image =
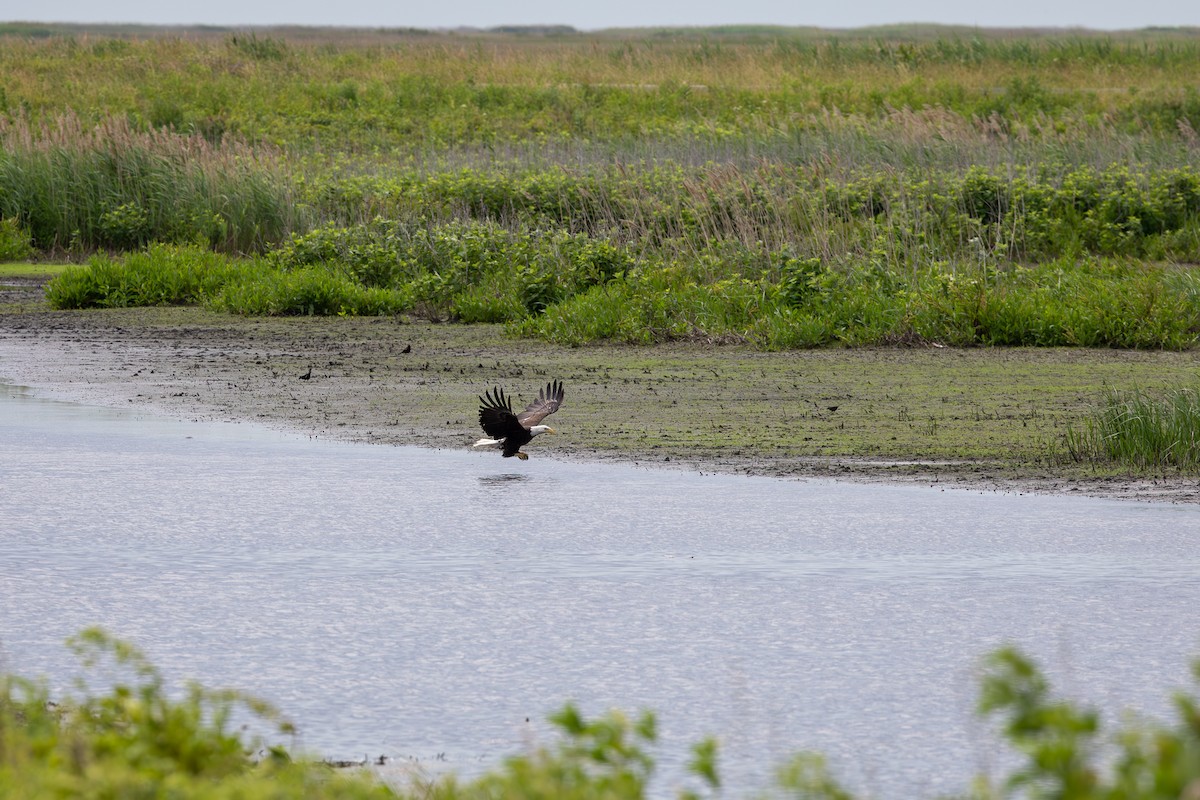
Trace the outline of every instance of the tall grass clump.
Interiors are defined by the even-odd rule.
[[[1171,469],[1192,473],[1200,472],[1200,387],[1175,387],[1159,393],[1137,390],[1129,392],[1110,392],[1099,407],[1084,422],[1082,428],[1071,428],[1066,435],[1067,451],[1077,461],[1112,464],[1138,469]]]
[[[252,259],[236,259],[193,246],[158,245],[117,258],[104,254],[93,256],[86,265],[70,267],[48,284],[45,297],[52,308],[65,309],[103,308],[200,304],[218,293],[227,284],[244,282],[257,272],[270,268]]]
[[[213,309],[249,316],[381,316],[401,313],[410,310],[414,303],[410,292],[363,286],[340,274],[313,267],[285,272],[270,270],[256,273],[239,282],[226,284],[206,299],[206,304]]]
[[[205,305],[213,309],[246,315],[275,316],[324,315],[354,315],[375,316],[399,313],[410,309],[413,303],[410,292],[366,286],[337,271],[312,267],[284,269],[264,258],[235,258],[194,246],[155,244],[142,251],[115,257],[104,254],[93,256],[86,265],[70,267],[50,282],[45,293],[51,308],[69,309],[180,305]]]
[[[19,115],[15,120],[0,119],[0,217],[17,219],[31,235],[33,245],[42,250],[83,249],[129,250],[154,242],[192,243],[229,253],[259,253],[303,223],[282,167],[262,151],[228,139],[215,145],[199,135],[180,135],[165,129],[138,129],[123,118],[109,118],[90,126],[73,114],[67,113],[41,126]]]

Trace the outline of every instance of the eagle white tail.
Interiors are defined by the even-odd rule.
[[[484,438],[475,442],[472,446],[474,448],[485,446],[497,446],[502,444],[502,440]]]

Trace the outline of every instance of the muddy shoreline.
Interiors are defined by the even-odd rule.
[[[1200,503],[1200,481],[1172,475],[1140,478],[1098,472],[1047,455],[1094,388],[1153,380],[1181,382],[1200,373],[1200,355],[1103,351],[939,351],[915,349],[767,354],[738,348],[705,346],[562,348],[509,338],[499,328],[415,323],[398,319],[243,319],[189,308],[54,312],[35,306],[0,310],[0,378],[57,398],[135,409],[184,419],[244,421],[329,439],[461,449],[476,439],[475,395],[496,384],[523,399],[552,377],[567,384],[567,403],[554,420],[563,435],[538,440],[528,449],[532,457],[604,460],[727,473],[917,484],[980,490],[1070,494],[1179,503]]]

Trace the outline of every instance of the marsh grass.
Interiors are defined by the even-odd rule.
[[[397,34],[369,44],[254,35],[118,40],[101,36],[86,40],[63,37],[8,39],[0,55],[7,107],[26,107],[36,116],[70,107],[100,115],[127,114],[148,125],[213,136],[232,130],[248,138],[366,153],[383,144],[387,149],[544,139],[606,140],[664,134],[734,136],[805,127],[830,111],[875,118],[891,109],[944,109],[966,120],[989,120],[1005,135],[1049,119],[1071,126],[1105,118],[1115,131],[1144,127],[1173,135],[1181,118],[1198,130],[1200,106],[1193,89],[1200,77],[1200,40],[1190,31],[1098,36],[1061,34],[1045,36],[949,30],[924,41],[903,30],[867,36],[780,29],[753,35],[710,30],[537,37],[515,35]]]
[[[0,217],[18,220],[35,248],[48,251],[72,249],[135,249],[152,242],[195,243],[223,252],[253,253],[282,238],[303,220],[293,203],[289,184],[277,162],[263,148],[252,149],[231,139],[215,145],[198,135],[182,136],[166,130],[139,130],[116,116],[91,126],[70,112],[38,126],[23,116],[0,120]]]
[[[408,312],[428,319],[508,323],[512,332],[575,346],[606,340],[645,344],[684,340],[748,343],[765,350],[842,345],[918,344],[1067,346],[1186,349],[1194,345],[1200,328],[1200,284],[1191,274],[1123,259],[1060,259],[1031,267],[1002,270],[983,265],[895,271],[881,260],[866,268],[850,269],[792,253],[726,246],[689,255],[642,253],[582,234],[507,229],[490,222],[408,227],[380,220],[368,228],[325,228],[296,239],[267,258],[235,259],[198,248],[159,245],[119,258],[100,256],[53,279],[46,298],[55,309],[196,303],[244,315],[372,315]]]
[[[283,273],[272,270],[259,271],[236,282],[229,282],[205,298],[205,303],[209,308],[250,316],[346,316],[384,316],[412,310],[414,302],[411,292],[363,286],[341,275],[323,269],[307,268]]]
[[[1171,469],[1191,473],[1200,472],[1200,387],[1175,387],[1164,391],[1153,393],[1146,391],[1110,392],[1080,428],[1070,428],[1066,435],[1067,453],[1076,461],[1107,463],[1139,469]]]
[[[227,284],[243,281],[262,270],[254,260],[237,260],[196,247],[161,245],[151,245],[147,250],[117,258],[106,255],[95,256],[85,265],[70,267],[48,284],[46,295],[48,303],[54,308],[106,308],[198,304],[217,294]]]
[[[413,307],[411,293],[365,286],[338,272],[308,267],[285,271],[264,259],[233,258],[193,246],[158,245],[117,258],[106,255],[94,256],[87,265],[69,267],[49,283],[45,297],[53,308],[108,308],[197,304],[236,314],[267,316],[345,315],[377,316],[402,312]]]
[[[1119,261],[1059,261],[1040,267],[1000,273],[931,271],[910,275],[881,270],[850,272],[821,268],[802,278],[806,290],[797,294],[794,275],[767,272],[756,279],[735,277],[699,283],[682,266],[642,273],[579,294],[516,324],[516,332],[576,346],[605,338],[642,344],[676,340],[741,341],[769,350],[841,345],[850,346],[899,344],[1069,346],[1185,349],[1195,344],[1200,317],[1200,297],[1194,290],[1180,291],[1169,272],[1145,269]]]
[[[388,177],[349,177],[310,185],[304,200],[323,217],[348,225],[364,224],[376,216],[411,221],[482,220],[508,227],[549,227],[611,240],[646,251],[691,256],[726,245],[769,250],[786,246],[801,256],[861,263],[884,260],[891,269],[917,269],[940,262],[977,263],[987,260],[1037,260],[1090,253],[1188,261],[1200,256],[1200,175],[1190,166],[1162,170],[1111,165],[1104,170],[1051,163],[995,171],[973,166],[963,171],[845,172],[761,163],[750,169],[712,163],[693,168],[666,164],[528,170],[517,167],[430,173],[395,169]]]

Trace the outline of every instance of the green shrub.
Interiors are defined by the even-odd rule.
[[[24,229],[16,218],[0,218],[0,262],[13,261],[22,261],[31,257],[34,252],[28,231]]]
[[[1101,721],[1097,713],[1051,696],[1049,685],[1033,663],[1012,648],[1005,648],[990,656],[981,694],[980,711],[1003,718],[1005,737],[1024,758],[1024,763],[1004,781],[1003,787],[989,787],[980,797],[1013,795],[1040,798],[1135,800],[1185,797],[1200,784],[1200,707],[1194,697],[1179,692],[1174,704],[1180,720],[1174,729],[1141,720],[1119,731],[1106,741],[1098,741]],[[1193,673],[1200,681],[1200,662],[1195,663]]]
[[[820,259],[814,258],[803,259],[792,257],[785,257],[780,269],[781,273],[779,289],[783,300],[789,307],[801,307],[814,294],[821,290],[825,269]]]
[[[227,284],[209,298],[209,305],[215,309],[244,315],[267,316],[306,316],[321,315],[374,316],[394,314],[409,310],[413,304],[412,297],[402,291],[365,287],[341,275],[317,268],[306,268],[288,272],[266,271],[236,283]]]
[[[374,287],[392,286],[421,272],[414,259],[418,247],[414,241],[414,230],[377,218],[370,223],[344,227],[328,225],[300,234],[293,234],[289,241],[272,251],[271,259],[282,268],[321,267],[340,270],[365,286]]]
[[[285,749],[263,737],[290,736],[293,727],[272,706],[237,691],[207,689],[192,683],[180,699],[172,699],[158,670],[133,646],[90,628],[69,642],[86,666],[98,670],[103,664],[113,676],[114,684],[104,693],[51,700],[44,686],[12,676],[0,676],[0,796],[33,800],[45,798],[163,797],[223,800],[312,796],[355,798],[379,798],[395,796],[383,786],[360,777],[332,775],[315,764],[294,761]],[[249,740],[234,721],[235,713],[240,721],[249,715],[264,732]]]
[[[274,740],[293,734],[293,727],[270,705],[236,691],[207,689],[193,683],[175,700],[158,671],[135,647],[90,628],[69,642],[88,668],[106,675],[111,685],[95,691],[80,679],[82,697],[51,698],[43,685],[13,676],[0,676],[0,796],[30,800],[119,797],[168,797],[180,800],[261,800],[291,798],[435,798],[439,800],[482,800],[508,798],[640,800],[652,791],[655,763],[649,752],[657,742],[657,718],[645,711],[635,721],[616,711],[589,720],[570,704],[550,718],[559,734],[552,743],[509,758],[474,779],[453,775],[390,786],[363,772],[341,773],[291,754]],[[1101,739],[1101,715],[1056,696],[1036,665],[1013,648],[1001,648],[986,659],[980,695],[979,713],[999,719],[1002,734],[1019,757],[1014,770],[996,783],[981,776],[963,796],[984,799],[1011,796],[1073,800],[1146,800],[1188,797],[1200,782],[1200,705],[1193,694],[1180,693],[1174,698],[1178,721],[1171,727],[1141,718]],[[854,795],[838,782],[819,755],[804,752],[787,760],[775,772],[778,794],[812,800],[853,800]],[[716,739],[695,742],[687,769],[703,791],[685,790],[678,795],[685,800],[718,795],[723,791]],[[1192,670],[1200,682],[1200,660]]]
[[[101,244],[122,250],[135,249],[144,246],[150,239],[153,232],[149,213],[137,203],[128,202],[103,210],[96,225]]]
[[[471,782],[461,783],[452,776],[434,785],[429,796],[441,800],[485,800],[489,798],[527,798],[531,800],[585,800],[591,798],[644,798],[655,766],[645,749],[657,740],[657,724],[653,714],[645,713],[633,723],[617,711],[588,722],[572,704],[563,709],[549,718],[561,733],[562,739],[556,746],[539,748],[530,754],[508,758],[502,766]]]
[[[199,248],[152,244],[147,250],[116,259],[106,255],[95,256],[84,266],[69,268],[47,285],[46,298],[51,307],[60,309],[77,308],[181,305],[200,303],[227,284],[239,281],[259,270],[266,269],[265,264],[251,260],[237,260]]]

